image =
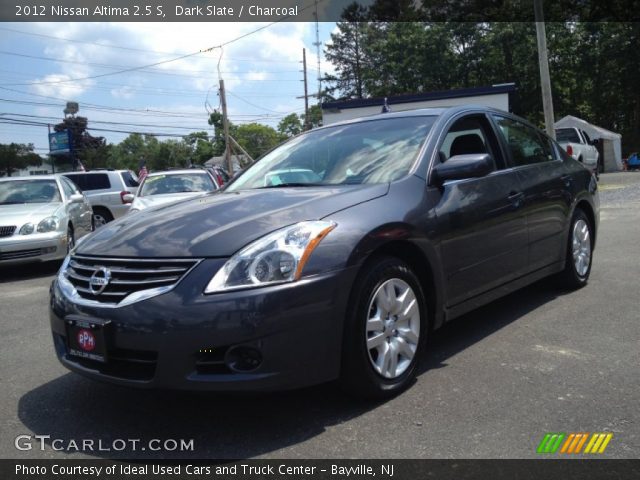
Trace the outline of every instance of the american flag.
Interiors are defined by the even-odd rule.
[[[147,175],[148,173],[146,166],[146,165],[143,164],[138,173],[138,181],[141,183]]]

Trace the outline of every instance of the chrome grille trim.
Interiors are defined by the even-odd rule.
[[[58,283],[64,296],[74,303],[82,305],[115,308],[127,305],[168,292],[174,288],[188,273],[200,263],[202,259],[187,258],[181,259],[159,259],[98,257],[81,255],[74,255],[66,258],[58,275]],[[104,291],[97,295],[90,289],[90,280],[93,273],[101,267],[107,267],[111,273],[111,280]]]
[[[8,237],[13,235],[17,227],[15,226],[0,226],[0,238],[3,237]]]

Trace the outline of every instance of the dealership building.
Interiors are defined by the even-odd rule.
[[[492,107],[505,111],[510,111],[510,97],[516,89],[513,82],[491,86],[401,95],[384,98],[384,97],[327,102],[322,104],[323,124],[327,125],[338,122],[381,113],[385,103],[392,112],[437,107],[450,107],[468,104],[474,104]]]

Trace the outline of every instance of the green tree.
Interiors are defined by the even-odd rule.
[[[0,176],[11,176],[15,171],[27,168],[29,166],[40,166],[42,163],[42,158],[34,152],[34,148],[33,144],[22,144],[13,143],[9,144],[0,144]]]
[[[309,124],[310,128],[315,128],[322,125],[322,108],[318,105],[314,105],[309,108]],[[303,113],[300,117],[302,123],[305,124],[305,116]]]
[[[325,50],[325,57],[335,66],[336,76],[328,75],[324,80],[330,84],[329,93],[340,92],[343,97],[352,98],[362,98],[367,93],[364,86],[363,71],[366,67],[367,59],[364,47],[367,41],[367,9],[354,2],[345,9],[342,16],[343,21],[337,23],[337,32],[332,34]]]
[[[225,150],[225,144],[223,122],[223,116],[220,112],[216,111],[210,114],[208,121],[208,123],[214,127],[214,137],[212,145],[213,156],[220,156],[224,154]],[[230,135],[237,140],[237,128],[239,128],[230,121],[228,126]]]
[[[291,113],[283,118],[278,125],[278,131],[283,138],[288,138],[296,135],[300,133],[303,129],[303,125],[301,119],[303,119],[303,116],[299,116],[295,113]]]
[[[211,141],[207,132],[202,131],[188,134],[183,140],[184,144],[190,149],[190,157],[191,163],[198,165],[203,164],[213,156],[215,150],[214,145]]]
[[[259,157],[277,145],[281,142],[281,138],[277,131],[271,127],[256,123],[241,124],[237,128],[234,137],[239,144],[255,159]]]

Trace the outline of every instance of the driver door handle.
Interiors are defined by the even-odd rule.
[[[508,195],[508,199],[516,209],[520,208],[522,206],[524,199],[524,193],[522,192],[517,192],[513,191]]]

